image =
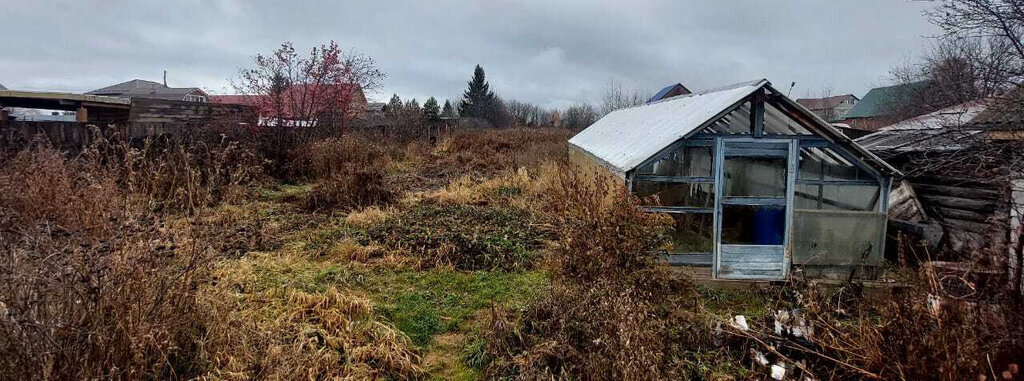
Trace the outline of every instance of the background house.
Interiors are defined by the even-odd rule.
[[[851,94],[845,94],[841,95],[821,98],[801,98],[796,100],[796,102],[813,112],[826,121],[831,123],[838,122],[844,119],[846,115],[858,102],[859,98]]]
[[[211,102],[217,103],[250,106],[258,112],[260,125],[273,125],[278,117],[282,117],[284,125],[308,126],[314,121],[330,123],[364,118],[370,110],[370,105],[361,87],[357,84],[332,85],[325,84],[321,85],[291,85],[279,97],[281,104],[276,106],[273,97],[264,94],[242,95],[216,95],[210,97]],[[379,111],[383,113],[383,103]]]
[[[667,86],[658,91],[655,95],[650,98],[647,103],[650,103],[669,98],[681,95],[691,94],[690,90],[680,83],[677,83],[672,85]]]
[[[847,112],[842,120],[843,123],[855,129],[875,131],[882,127],[916,116],[926,113],[933,110],[918,109],[912,105],[920,93],[928,88],[930,83],[926,81],[917,82],[883,87],[873,88],[855,104],[853,108]]]
[[[161,83],[139,79],[135,79],[87,92],[84,94],[128,98],[140,98],[195,102],[206,102],[208,98],[208,94],[202,90],[196,87],[175,88],[169,87]]]

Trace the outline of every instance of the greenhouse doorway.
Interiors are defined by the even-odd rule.
[[[788,269],[787,251],[791,224],[791,209],[796,168],[794,140],[748,139],[722,139],[721,160],[717,160],[716,174],[723,191],[717,193],[716,211],[718,215],[716,228],[718,245],[713,266],[716,277],[731,279],[782,279],[787,275]]]

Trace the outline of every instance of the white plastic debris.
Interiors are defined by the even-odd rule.
[[[790,335],[797,338],[806,337],[811,337],[813,334],[813,326],[807,322],[799,310],[795,309],[791,311],[777,310],[774,314],[774,330],[777,335]]]
[[[767,358],[762,352],[755,350],[751,349],[754,353],[754,357],[756,362],[762,366],[766,366],[769,364],[769,360]]]
[[[749,326],[744,315],[736,315],[733,320],[733,326],[743,331],[745,331],[749,330]]]
[[[783,380],[785,376],[786,372],[786,368],[781,364],[775,364],[771,366],[771,377],[775,380]]]

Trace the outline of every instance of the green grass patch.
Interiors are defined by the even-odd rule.
[[[467,328],[467,322],[473,320],[480,311],[488,308],[494,303],[513,308],[520,308],[533,299],[541,288],[548,284],[548,278],[541,272],[492,272],[486,271],[466,272],[443,270],[416,271],[374,273],[364,278],[362,284],[355,286],[366,291],[384,316],[388,318],[418,345],[428,346],[435,335]]]
[[[736,315],[743,315],[749,318],[762,318],[768,316],[770,312],[763,296],[755,290],[740,290],[718,289],[701,285],[697,289],[701,301],[704,307],[717,315],[730,319]]]

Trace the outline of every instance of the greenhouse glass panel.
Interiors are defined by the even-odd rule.
[[[658,200],[645,200],[647,204],[652,206],[656,205],[674,207],[699,207],[710,208],[714,206],[714,183],[701,183],[671,182],[636,180],[633,184],[633,193],[639,197],[644,198],[654,197]]]
[[[784,197],[786,193],[786,167],[787,159],[783,157],[731,157],[725,160],[724,173],[724,182],[725,196],[734,197]]]
[[[711,253],[713,250],[713,215],[709,213],[672,213],[671,216],[674,220],[674,228],[670,235],[670,241],[667,245],[666,250],[671,253]]]
[[[638,169],[638,174],[643,175],[686,177],[709,177],[712,175],[713,163],[713,147],[681,147],[658,160],[650,163]]]

